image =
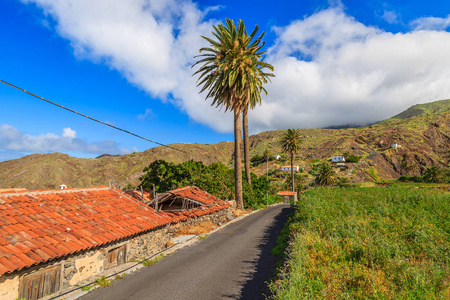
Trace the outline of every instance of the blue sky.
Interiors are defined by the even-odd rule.
[[[250,31],[256,23],[266,32],[267,60],[274,65],[276,78],[267,87],[269,95],[263,98],[263,105],[249,114],[251,133],[277,129],[322,127],[351,124],[366,124],[389,117],[414,104],[450,98],[448,79],[450,75],[450,4],[442,1],[265,1],[147,1],[27,0],[21,1],[3,0],[0,5],[0,51],[1,79],[80,112],[162,143],[213,143],[233,140],[231,115],[210,107],[196,87],[191,66],[200,47],[204,45],[200,35],[209,35],[213,25],[227,18],[243,19]],[[122,154],[145,150],[155,145],[65,111],[0,83],[0,162],[34,153],[62,152],[79,157],[95,157],[103,153]]]

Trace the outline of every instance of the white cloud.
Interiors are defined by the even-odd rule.
[[[139,120],[151,119],[152,118],[156,115],[155,114],[151,109],[146,109],[144,113],[145,114],[139,114],[138,117]]]
[[[333,7],[295,21],[285,27],[275,29],[278,36],[266,59],[275,66],[276,78],[267,87],[269,95],[263,99],[263,105],[249,115],[252,132],[287,128],[320,127],[349,124],[364,124],[387,118],[414,104],[450,97],[450,86],[446,81],[450,74],[450,33],[441,30],[447,28],[449,19],[423,18],[415,21],[412,25],[417,31],[393,34],[380,29],[364,25],[345,13],[341,1],[332,1]],[[162,0],[95,1],[83,0],[22,0],[36,4],[55,20],[57,33],[69,40],[77,56],[106,64],[119,71],[132,83],[164,101],[170,99],[193,120],[207,125],[219,131],[232,131],[232,115],[211,107],[204,94],[199,95],[191,66],[200,47],[204,45],[200,35],[211,36],[213,20],[203,21],[208,9],[202,11],[192,1]],[[395,15],[388,12],[385,17],[395,22]]]
[[[447,18],[429,17],[423,17],[418,19],[411,22],[411,26],[416,30],[436,30],[440,31],[448,29],[450,26],[450,15],[448,15]]]
[[[52,133],[48,133],[34,136],[20,132],[14,127],[7,124],[0,124],[0,149],[17,152],[27,152],[32,153],[41,152],[68,151],[76,151],[88,153],[101,154],[105,153],[114,154],[123,154],[130,153],[128,149],[119,148],[116,142],[112,141],[104,141],[89,143],[83,140],[76,138],[76,131],[69,128],[64,128],[61,136]]]
[[[71,129],[72,128],[63,128],[63,137],[71,138],[72,139],[76,138],[76,131]]]
[[[340,9],[326,9],[282,28],[276,28],[279,38],[270,50],[269,61],[274,65],[277,77],[272,80],[273,84],[268,86],[269,95],[263,99],[263,106],[258,108],[253,119],[254,131],[265,130],[270,128],[311,127],[323,127],[350,124],[365,124],[389,117],[416,103],[448,98],[450,94],[450,86],[445,81],[450,75],[450,33],[439,31],[417,31],[393,34],[373,27],[368,27],[347,15]]]
[[[394,24],[399,22],[399,18],[398,14],[394,11],[392,11],[384,10],[384,12],[382,18],[387,22],[390,24]]]
[[[220,131],[230,130],[231,118],[209,105],[210,102],[204,101],[204,95],[198,95],[199,90],[196,86],[195,78],[191,77],[193,73],[191,66],[200,48],[205,45],[200,35],[210,35],[214,21],[203,21],[204,16],[210,11],[219,10],[220,6],[209,7],[202,11],[198,9],[196,4],[190,1],[166,0],[134,0],[120,1],[98,0],[66,0],[62,1],[46,0],[21,0],[26,3],[34,3],[43,9],[45,14],[56,20],[56,29],[61,36],[69,40],[76,56],[106,64],[119,71],[132,83],[164,101],[170,98],[194,120],[206,124]]]

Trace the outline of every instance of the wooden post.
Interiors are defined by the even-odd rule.
[[[155,203],[155,210],[158,211],[158,202],[156,197],[155,184],[153,184],[153,195]]]

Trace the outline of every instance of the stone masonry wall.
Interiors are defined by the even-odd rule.
[[[232,211],[231,206],[230,208],[224,209],[220,211],[194,218],[191,218],[186,221],[178,222],[180,223],[171,224],[168,230],[171,235],[180,229],[185,228],[189,226],[193,226],[201,224],[207,221],[211,221],[211,222],[220,226],[225,223],[232,220],[233,216],[232,215]]]

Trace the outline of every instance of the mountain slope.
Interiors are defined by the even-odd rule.
[[[402,120],[420,116],[435,115],[450,112],[450,99],[443,100],[422,104],[417,104],[398,114],[389,119],[383,121],[380,123],[388,123],[394,120]]]
[[[405,111],[402,118],[396,119],[392,118],[383,122],[366,127],[342,129],[300,129],[301,135],[304,140],[295,162],[307,171],[311,169],[315,161],[303,158],[311,155],[320,160],[328,159],[333,155],[341,155],[345,153],[364,156],[360,164],[350,171],[339,171],[338,176],[348,177],[352,181],[361,181],[398,178],[401,174],[418,175],[427,167],[433,165],[444,167],[450,166],[450,112],[447,108],[450,100],[444,100],[433,104],[411,107],[409,111],[418,111],[411,108],[423,111],[413,117]],[[172,147],[184,151],[180,152],[164,147],[158,147],[142,152],[119,156],[104,156],[94,159],[79,159],[61,153],[43,154],[36,154],[0,163],[0,188],[17,188],[21,187],[31,189],[57,188],[61,183],[73,187],[85,187],[101,185],[108,185],[113,182],[122,186],[128,183],[137,184],[144,168],[157,159],[178,163],[192,159],[206,163],[220,162],[232,167],[233,160],[233,142],[222,142],[217,144],[208,145],[196,144],[173,144]],[[282,154],[278,141],[284,131],[279,130],[259,133],[250,137],[250,156],[261,154],[267,148],[273,155]],[[281,160],[270,162],[270,169],[276,169],[289,162]],[[251,170],[260,175],[266,173],[266,166],[263,164]],[[395,142],[401,145],[397,150],[390,147]]]

